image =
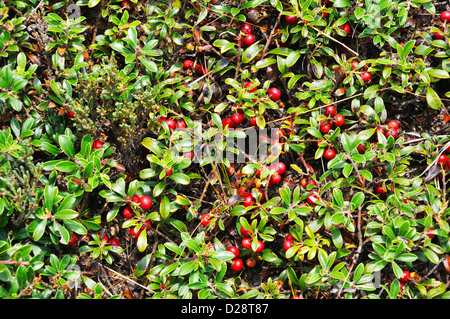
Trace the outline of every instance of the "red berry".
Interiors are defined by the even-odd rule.
[[[260,240],[257,241],[257,246],[255,252],[262,252],[264,249],[264,243]]]
[[[334,117],[334,121],[335,125],[339,127],[343,125],[344,125],[345,121],[345,120],[344,116],[340,114],[336,114]]]
[[[205,214],[201,216],[200,220],[202,225],[206,227],[207,226],[210,224],[209,214]]]
[[[302,299],[300,295],[298,295],[294,294],[291,298],[292,299]]]
[[[176,128],[177,124],[178,123],[174,120],[172,119],[168,119],[164,122],[166,122],[170,130],[172,130]]]
[[[250,193],[251,192],[247,191],[245,186],[243,186],[239,188],[239,192],[238,190],[240,196],[242,197],[246,197],[250,195]]]
[[[256,260],[253,258],[251,257],[246,260],[246,265],[249,267],[254,267],[256,264]]]
[[[397,130],[399,129],[399,125],[398,121],[394,120],[392,120],[387,123],[388,127],[392,128],[393,129]]]
[[[429,238],[433,238],[434,236],[434,234],[432,233],[434,230],[434,228],[430,227],[427,231],[427,235]]]
[[[290,233],[286,235],[285,240],[286,241],[293,241],[294,239],[293,235]]]
[[[409,271],[408,270],[404,270],[402,276],[399,280],[404,283],[408,281],[411,277],[411,275]]]
[[[98,140],[94,142],[92,146],[93,149],[100,149],[104,144],[104,142],[100,141],[98,141]]]
[[[292,240],[285,240],[283,244],[283,249],[286,251],[294,245]]]
[[[371,78],[372,76],[370,72],[366,71],[364,71],[361,75],[361,77],[364,82],[368,82]]]
[[[185,60],[183,63],[183,67],[184,69],[188,69],[192,67],[194,64],[195,63],[191,60]]]
[[[446,22],[450,22],[450,11],[446,11],[442,12],[440,16],[440,20],[444,23]]]
[[[235,123],[233,122],[231,118],[224,118],[222,121],[223,128],[225,129],[225,128],[228,124],[228,128],[233,128],[235,127]]]
[[[323,122],[325,123],[320,124],[319,129],[322,134],[325,134],[329,132],[331,128],[331,127],[327,122]]]
[[[247,238],[251,237],[252,234],[251,231],[247,230],[244,226],[241,226],[240,231],[240,232],[243,237]]]
[[[187,70],[188,69],[193,67],[194,66],[194,62],[191,61],[193,60],[184,60],[183,63],[183,69]]]
[[[227,248],[227,252],[228,251],[233,253],[235,257],[233,258],[237,258],[239,256],[240,252],[238,247],[234,246],[231,246]]]
[[[257,121],[256,123],[257,117],[252,117],[249,121],[250,125],[255,126],[257,125]]]
[[[250,195],[244,198],[244,207],[246,207],[253,206],[255,203],[254,199],[252,195]]]
[[[244,84],[244,88],[251,88],[254,84],[254,82],[250,81],[245,81]],[[257,88],[257,86],[253,87],[250,91],[250,92],[254,92]]]
[[[277,88],[270,88],[268,92],[269,98],[274,101],[278,100],[281,96],[281,93],[279,89]]]
[[[72,234],[72,238],[71,239],[68,243],[69,246],[74,246],[76,244],[77,240],[77,236],[74,234]]]
[[[236,113],[232,115],[231,119],[234,123],[238,125],[242,123],[244,120],[244,116],[240,113]]]
[[[349,35],[350,31],[350,26],[348,24],[344,24],[340,26],[339,27],[339,28],[345,31],[346,35]]]
[[[384,188],[380,185],[377,185],[376,188],[376,192],[381,195],[383,195],[387,193],[387,191],[383,189]]]
[[[181,120],[176,123],[176,128],[183,130],[185,130],[187,128],[186,124],[184,120]]]
[[[437,163],[439,164],[443,164],[443,165],[447,163],[448,161],[448,156],[444,154],[441,154],[438,158],[438,159]]]
[[[124,218],[128,219],[132,217],[132,212],[131,208],[127,207],[125,207],[123,211],[123,214]]]
[[[130,3],[129,1],[122,1],[121,6],[124,7],[129,7]]]
[[[296,16],[292,15],[286,15],[285,18],[287,24],[290,25],[296,25],[298,22],[298,18]]]
[[[248,237],[247,237],[243,239],[242,238],[241,244],[244,249],[250,249],[252,244],[252,239]]]
[[[364,154],[367,147],[362,143],[358,145],[357,148],[359,154]]]
[[[437,40],[445,40],[445,38],[444,34],[440,31],[436,31],[433,35],[434,39]]]
[[[253,28],[250,24],[246,23],[245,23],[241,26],[240,30],[242,33],[247,34],[247,35],[252,33],[253,29]]]
[[[239,258],[237,258],[233,260],[231,267],[233,270],[237,272],[242,270],[243,266],[243,261]]]
[[[314,193],[310,193],[312,194],[309,194],[307,198],[307,202],[311,205],[316,205],[319,200],[319,199]]]
[[[276,173],[275,175],[271,176],[270,181],[270,182],[274,184],[278,184],[281,180],[282,178],[280,174]]]
[[[243,40],[244,45],[248,46],[252,45],[255,41],[255,38],[253,34],[248,34]]]
[[[392,128],[386,131],[385,130],[385,135],[388,139],[389,136],[391,136],[395,138],[397,137],[398,133],[399,132],[395,129]]]
[[[327,105],[325,110],[325,114],[328,118],[328,116],[334,117],[335,116],[337,111],[335,107],[332,105]]]
[[[120,242],[115,238],[111,238],[108,243],[113,246],[120,246]]]
[[[133,226],[132,229],[131,227],[128,233],[129,235],[134,237],[136,239],[138,238],[141,232],[141,230],[139,230],[136,232],[134,228]]]
[[[328,160],[330,160],[334,158],[336,154],[335,150],[332,148],[325,150],[323,154],[324,158]]]
[[[145,195],[142,195],[140,199],[140,204],[141,208],[145,210],[149,210],[152,206],[152,200],[149,196]]]
[[[282,162],[278,162],[276,165],[276,169],[279,174],[281,174],[285,173],[286,169],[286,165]]]
[[[352,61],[351,66],[351,70],[354,70],[358,67],[359,63],[359,62],[355,60],[356,61]]]
[[[141,198],[137,195],[136,194],[131,197],[131,201],[135,203],[140,204],[140,202]]]
[[[191,151],[184,153],[183,156],[190,159],[191,161],[194,157],[194,153]]]

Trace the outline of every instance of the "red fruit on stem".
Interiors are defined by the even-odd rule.
[[[389,127],[393,129],[397,130],[399,129],[399,125],[398,121],[394,120],[391,120],[387,123],[388,127]]]
[[[344,125],[345,121],[345,120],[344,116],[340,114],[336,114],[334,117],[334,124],[339,127],[343,125]]]
[[[399,132],[395,129],[392,128],[386,131],[385,130],[385,135],[388,139],[389,136],[391,136],[395,138],[397,137],[398,133]]]
[[[276,165],[276,169],[279,174],[284,174],[286,170],[286,165],[282,162],[278,162]]]
[[[255,126],[257,125],[257,121],[256,123],[257,117],[252,117],[249,121],[250,125]]]
[[[257,241],[257,246],[255,252],[262,252],[264,249],[264,243],[260,240]]]
[[[333,148],[329,148],[324,151],[323,155],[325,159],[329,160],[333,159],[336,155],[336,153],[334,149]]]
[[[289,240],[285,240],[283,244],[283,249],[286,251],[294,245],[293,242],[294,241]]]
[[[357,148],[359,154],[364,154],[366,149],[368,148],[362,143],[358,145]]]
[[[331,116],[329,117],[333,117],[335,116],[337,111],[335,107],[336,106],[331,105],[327,105],[325,110],[325,114],[327,117]]]
[[[237,125],[241,124],[244,120],[244,116],[240,113],[236,113],[232,115],[231,120]]]
[[[387,193],[387,190],[384,190],[382,186],[381,185],[377,185],[376,188],[376,192],[381,195],[383,195]]]
[[[233,260],[231,267],[233,270],[237,272],[242,270],[243,266],[243,261],[239,258],[237,258]]]
[[[127,207],[125,207],[123,211],[123,214],[124,218],[128,219],[132,217],[132,212],[131,208]]]
[[[176,123],[176,128],[183,130],[185,130],[187,128],[186,124],[184,120],[181,120]]]
[[[251,238],[247,237],[243,239],[242,238],[241,244],[244,249],[250,249],[252,244],[252,242]]]
[[[443,23],[450,22],[450,11],[445,11],[440,14],[440,19]]]
[[[429,238],[433,238],[434,236],[434,234],[432,233],[434,230],[433,226],[432,228],[431,226],[427,231],[427,233],[426,233]]]
[[[408,281],[411,277],[411,275],[409,271],[408,270],[404,270],[402,275],[403,276],[399,278],[400,281],[404,283]]]
[[[142,195],[140,199],[140,204],[141,208],[145,210],[149,210],[152,206],[152,200],[149,196],[145,195]]]
[[[170,176],[172,173],[173,172],[172,169],[167,169],[166,172],[166,176]]]
[[[139,196],[135,194],[135,195],[132,196],[130,200],[135,203],[140,204],[140,202],[141,198]]]
[[[112,246],[120,246],[120,241],[119,243],[118,239],[114,238],[111,238],[108,243]]]
[[[74,234],[72,234],[72,238],[71,239],[68,243],[69,246],[74,246],[76,244],[77,240],[77,236]]]
[[[141,232],[141,230],[139,230],[136,232],[133,226],[132,229],[131,227],[128,233],[129,235],[135,237],[133,238],[138,239],[139,236]]]
[[[440,164],[445,165],[448,161],[448,156],[444,154],[441,154],[438,158],[438,159],[437,163]]]
[[[268,92],[268,95],[270,99],[274,101],[278,100],[281,96],[281,93],[279,89],[277,88],[270,88]]]
[[[255,42],[255,38],[253,34],[248,34],[243,40],[243,42],[245,46],[249,46],[253,44]]]
[[[286,15],[285,18],[287,24],[290,25],[296,25],[298,22],[298,18],[296,16],[292,15]]]
[[[286,241],[293,241],[294,239],[293,235],[290,233],[286,235],[285,240]]]
[[[233,253],[235,257],[233,258],[237,258],[239,256],[240,252],[238,247],[234,246],[231,246],[227,248],[227,252],[228,251]]]
[[[340,26],[339,27],[339,28],[345,31],[346,35],[349,35],[350,33],[350,26],[348,24],[344,24]]]
[[[104,144],[104,142],[97,140],[98,141],[94,141],[92,147],[94,149],[100,149]]]
[[[281,180],[282,178],[280,174],[276,173],[276,174],[271,176],[270,178],[270,182],[274,184],[278,184]]]
[[[359,62],[355,60],[356,61],[352,61],[351,66],[351,70],[354,70],[358,67],[359,63]]]
[[[245,23],[241,26],[240,30],[242,33],[247,34],[247,35],[252,33],[253,29],[253,28],[250,24],[246,23]]]
[[[250,81],[245,81],[244,84],[244,88],[251,88],[254,84],[254,82]],[[256,86],[252,88],[249,92],[254,92],[257,88],[257,86]]]
[[[361,75],[361,77],[364,82],[368,82],[371,78],[372,76],[370,72],[366,71],[364,71]]]
[[[246,197],[250,195],[250,192],[245,188],[247,187],[243,186],[239,188],[239,192],[238,190],[240,196],[242,197]]]
[[[209,214],[205,214],[201,216],[200,220],[202,225],[206,227],[207,226],[210,224]]]
[[[251,195],[244,197],[244,204],[243,202],[244,207],[246,207],[253,206],[255,203],[254,199],[252,195]]]
[[[436,31],[433,35],[433,38],[436,40],[445,40],[445,38],[444,34],[440,31]]]
[[[319,200],[319,199],[314,193],[310,193],[312,194],[309,194],[307,198],[307,202],[311,205],[316,205]]]
[[[235,123],[233,122],[231,118],[224,118],[222,121],[223,128],[225,129],[225,128],[228,124],[228,128],[233,128],[235,127]]]
[[[192,67],[194,64],[195,63],[191,60],[186,60],[184,61],[183,62],[183,67],[184,69],[188,69]]]
[[[241,226],[240,231],[241,235],[246,238],[250,238],[252,234],[251,231],[247,230],[244,226]]]
[[[177,124],[178,123],[174,120],[172,119],[168,119],[164,122],[166,122],[170,130],[172,130],[176,128]]]
[[[329,132],[331,128],[331,127],[327,122],[323,122],[325,123],[320,124],[319,129],[322,134],[325,134]]]

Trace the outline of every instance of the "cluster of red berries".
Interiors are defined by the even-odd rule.
[[[283,243],[283,249],[286,251],[290,249],[290,248],[294,246],[294,237],[289,233],[285,238],[285,239]],[[301,247],[304,245],[300,244],[300,248]]]
[[[151,198],[149,196],[145,195],[140,196],[136,195],[133,195],[130,201],[135,203],[139,205],[143,210],[147,210],[151,209],[153,203]],[[136,232],[133,226],[129,231],[129,235],[134,237],[136,239],[138,238],[142,230],[143,230],[147,227],[150,228],[152,223],[148,220],[145,221],[146,226],[143,226],[137,231]],[[124,218],[128,219],[132,218],[133,214],[132,208],[129,204],[128,206],[124,208],[123,213]]]
[[[162,118],[158,119],[158,123],[166,122],[166,123],[171,131],[177,128],[181,130],[185,130],[187,127],[187,126],[184,120],[175,121],[173,118],[161,117]]]
[[[387,125],[383,127],[384,126],[377,127],[376,131],[377,130],[379,131],[387,137],[391,136],[395,138],[396,138],[398,134],[399,125],[398,121],[394,120],[390,120],[387,124]]]
[[[241,26],[240,30],[244,35],[241,41],[240,45],[243,46],[248,46],[252,45],[255,41],[255,37],[252,32],[253,32],[253,28],[250,24],[246,23],[245,23]]]
[[[200,75],[207,73],[207,70],[200,64],[196,64],[195,67],[194,67],[194,63],[192,60],[188,59],[183,61],[183,69],[187,70],[192,68],[193,66],[195,69],[196,73]]]
[[[327,116],[327,119],[322,122],[319,127],[320,133],[324,134],[328,133],[331,129],[333,125],[337,127],[344,125],[345,121],[345,120],[344,116],[338,113],[337,114],[337,109],[332,105],[328,105],[325,109],[325,116]]]
[[[238,247],[234,246],[229,246],[227,249],[227,251],[232,252],[234,255],[234,257],[231,264],[231,268],[235,271],[237,272],[242,270],[243,266],[243,262],[241,258],[238,258],[240,254],[240,251]]]

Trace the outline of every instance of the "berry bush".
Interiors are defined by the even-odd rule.
[[[447,1],[417,0],[249,0],[245,1],[219,0],[0,0],[0,298],[77,299],[235,299],[449,299],[450,258],[448,173],[450,169],[450,6]]]

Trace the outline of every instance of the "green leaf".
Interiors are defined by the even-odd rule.
[[[428,104],[431,108],[436,110],[440,108],[441,104],[441,101],[438,95],[433,88],[429,87],[427,87],[426,92],[426,99]]]
[[[178,184],[185,185],[189,185],[190,183],[190,178],[186,175],[182,173],[175,173],[169,176],[169,177]]]
[[[162,218],[165,219],[168,217],[169,217],[171,205],[170,206],[170,201],[168,197],[167,196],[163,196],[160,203],[160,213]]]
[[[244,63],[248,63],[254,59],[260,52],[263,48],[263,46],[258,44],[254,44],[250,46],[242,53],[242,62]]]
[[[60,219],[67,220],[76,218],[78,215],[79,214],[75,211],[71,209],[64,209],[55,213],[54,216],[55,218]]]
[[[69,136],[65,135],[60,135],[58,139],[60,146],[64,153],[71,158],[73,158],[75,154],[74,147],[72,140]]]

